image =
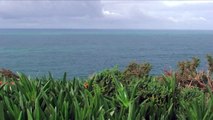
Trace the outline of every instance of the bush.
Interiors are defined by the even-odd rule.
[[[213,72],[213,60],[212,56],[208,55],[206,56],[208,63],[208,69],[210,74],[212,74]]]
[[[183,61],[178,63],[178,68],[177,77],[181,77],[178,79],[183,79],[187,80],[192,78],[196,76],[197,72],[197,67],[199,66],[200,62],[200,60],[199,59],[194,57],[191,61]]]
[[[92,77],[89,83],[91,84],[89,85],[96,84],[99,86],[100,86],[102,94],[106,95],[107,96],[113,96],[115,92],[115,85],[113,81],[115,79],[119,79],[120,81],[122,74],[117,68],[116,68],[109,70],[105,70],[97,74]]]
[[[150,72],[152,68],[151,64],[147,63],[138,64],[133,62],[134,63],[130,63],[124,71],[123,74],[123,79],[122,79],[124,83],[128,84],[130,83],[132,79],[137,78],[139,78],[148,77]]]
[[[92,77],[85,80],[77,79],[67,80],[66,75],[60,80],[56,80],[50,75],[46,77],[31,79],[22,74],[18,74],[18,80],[4,76],[0,76],[0,120],[11,119],[17,119],[22,120],[31,119],[49,119],[72,120],[98,119],[123,120],[160,119],[174,120],[179,119],[213,119],[213,115],[211,114],[213,111],[213,96],[212,92],[213,88],[213,84],[211,78],[205,73],[197,72],[196,68],[199,64],[199,59],[193,57],[192,61],[179,62],[180,67],[179,70],[173,73],[170,72],[160,77],[158,76],[148,76],[151,69],[151,65],[147,63],[143,64],[131,63],[124,72],[117,69],[117,68],[106,70],[96,74]],[[159,78],[163,78],[160,82]],[[7,84],[12,82],[14,84]]]

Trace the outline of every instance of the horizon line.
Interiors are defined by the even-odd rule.
[[[29,30],[181,30],[179,31],[183,30],[184,32],[184,30],[199,31],[209,31],[213,30],[213,29],[164,29],[166,28],[162,29],[149,29],[145,28],[147,29],[143,28],[0,28],[0,30],[26,30],[24,29]]]

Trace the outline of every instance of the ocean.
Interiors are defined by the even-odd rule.
[[[70,78],[75,77],[86,77],[102,70],[112,68],[116,66],[122,70],[131,62],[136,62],[140,63],[147,62],[151,63],[153,67],[151,74],[162,74],[164,69],[176,69],[177,63],[178,61],[189,60],[193,57],[199,57],[201,61],[200,71],[207,69],[205,57],[207,53],[213,55],[213,31],[201,30],[110,30],[88,29],[14,29],[0,29],[0,68],[6,68],[15,71],[22,72],[29,76],[33,77],[47,75],[50,71],[54,77],[62,77],[64,72],[66,72]]]

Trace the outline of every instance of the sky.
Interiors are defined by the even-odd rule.
[[[52,0],[37,0],[39,1],[31,0],[33,1],[27,0],[0,0],[0,28],[68,28],[75,29],[73,28],[82,29],[202,29],[206,30],[213,29],[213,0],[211,1],[206,0],[204,1],[193,0],[181,1],[166,1],[154,0],[150,1],[142,0],[79,0],[66,0],[62,1]]]

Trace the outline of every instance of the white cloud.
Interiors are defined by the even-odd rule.
[[[199,20],[206,21],[207,21],[207,19],[203,17],[199,17]]]
[[[175,23],[185,23],[183,22],[187,23],[194,22],[198,23],[202,23],[207,21],[207,18],[203,17],[204,16],[200,16],[198,15],[193,13],[193,12],[186,11],[178,14],[174,14],[171,16],[167,17],[167,19]]]
[[[193,4],[204,4],[213,3],[213,1],[207,1],[209,0],[206,1],[195,0],[191,1],[162,1],[163,4],[169,7],[175,7],[183,5],[187,5],[188,3],[188,5]]]
[[[176,18],[172,17],[168,17],[168,21],[169,20],[176,23],[180,21],[181,20],[179,20]]]
[[[121,15],[121,14],[114,12],[113,12],[106,10],[102,9],[104,10],[102,11],[104,16],[109,17],[120,17]]]
[[[169,20],[176,23],[181,22],[198,22],[203,21],[203,22],[207,21],[207,19],[203,17],[186,17],[188,18],[184,17],[180,18],[174,17],[168,17],[168,21]]]

